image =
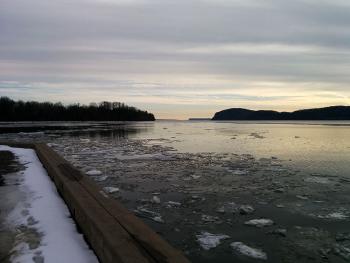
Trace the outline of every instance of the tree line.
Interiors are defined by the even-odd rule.
[[[0,121],[154,121],[155,119],[153,114],[138,109],[119,102],[110,102],[104,101],[98,104],[92,103],[89,105],[71,104],[66,106],[59,102],[57,103],[29,101],[25,102],[20,100],[19,101],[15,101],[7,97],[0,97]]]

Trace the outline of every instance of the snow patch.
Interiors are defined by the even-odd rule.
[[[23,172],[23,180],[20,187],[22,191],[26,194],[26,202],[23,204],[19,204],[15,211],[11,215],[14,224],[27,224],[29,218],[32,218],[36,223],[34,226],[42,236],[39,248],[30,250],[27,243],[21,243],[15,248],[16,254],[12,257],[12,261],[21,263],[32,262],[32,259],[39,256],[43,258],[45,262],[56,263],[64,262],[87,263],[99,263],[92,250],[88,246],[84,240],[83,236],[77,232],[75,223],[70,217],[69,210],[57,192],[55,185],[53,184],[39,160],[34,150],[30,149],[23,149],[4,146],[0,146],[0,150],[4,150],[11,151],[26,168]]]

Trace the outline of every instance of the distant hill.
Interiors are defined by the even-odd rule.
[[[309,109],[305,109],[292,112],[280,112],[269,110],[257,110],[259,111],[245,109],[241,108],[233,108],[224,110],[216,113],[212,119],[213,120],[350,120],[350,106],[333,106],[329,107]]]
[[[22,101],[14,101],[7,97],[0,97],[0,121],[154,121],[155,119],[154,115],[145,111],[140,110],[134,107],[129,106],[119,102],[109,102],[105,101],[98,104],[94,103],[87,105],[74,104],[66,106],[61,103],[41,102],[30,101],[26,102]]]

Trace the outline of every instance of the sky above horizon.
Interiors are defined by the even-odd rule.
[[[157,118],[169,118],[186,119],[190,117],[211,117],[216,111],[233,107],[241,107],[253,109],[292,110],[333,105],[350,105],[350,1],[344,0],[155,0],[0,0],[0,96],[8,96],[15,99],[73,103],[77,102],[86,104],[105,100],[123,102],[154,113]]]

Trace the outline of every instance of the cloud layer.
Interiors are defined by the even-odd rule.
[[[247,107],[257,109],[293,110],[298,108],[350,103],[350,73],[350,3],[345,0],[264,0],[93,0],[56,0],[52,1],[30,0],[1,0],[0,8],[0,94],[20,99],[29,99],[87,103],[91,101],[119,100],[153,111],[160,118],[185,118],[195,116],[210,116],[217,110],[229,107]]]

